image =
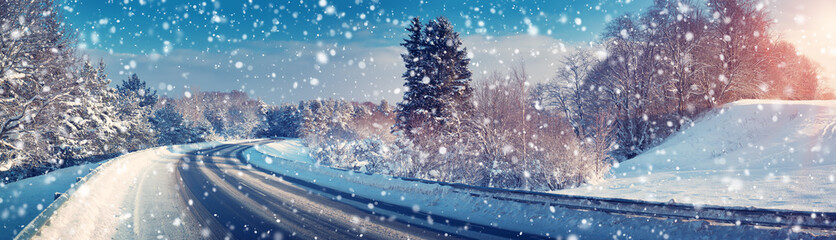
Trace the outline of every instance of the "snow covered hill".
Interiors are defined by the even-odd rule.
[[[744,100],[732,103],[696,122],[693,126],[670,138],[659,146],[621,164],[613,170],[614,176],[600,183],[556,192],[566,194],[639,199],[651,201],[672,201],[699,204],[722,205],[817,211],[836,211],[836,132],[836,101],[802,101]]]

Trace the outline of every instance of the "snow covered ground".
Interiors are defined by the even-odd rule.
[[[729,104],[714,114],[710,113],[693,126],[670,138],[659,146],[621,164],[613,170],[613,177],[602,182],[574,189],[562,190],[555,193],[635,199],[666,202],[673,199],[677,202],[732,206],[750,206],[766,208],[836,212],[836,101],[801,101],[745,100]]]
[[[284,158],[284,159],[302,162],[312,163],[316,162],[310,155],[310,150],[306,147],[301,139],[286,139],[288,140],[277,142],[273,142],[266,144],[254,146],[262,153],[275,158]]]
[[[88,174],[91,170],[96,168],[101,163],[93,163],[91,164],[81,165],[57,170],[43,175],[24,179],[19,181],[6,184],[0,183],[0,233],[0,239],[6,239],[14,237],[22,228],[32,220],[54,201],[54,193],[59,192],[63,193],[72,187],[76,182],[76,177],[82,177]]]
[[[273,155],[276,150],[267,145],[262,145],[246,150],[244,154],[249,164],[271,171],[363,197],[378,200],[374,203],[362,204],[348,203],[360,208],[368,208],[374,210],[378,201],[409,207],[415,211],[419,211],[480,224],[567,239],[670,239],[692,238],[696,236],[703,236],[715,239],[738,239],[745,238],[758,239],[811,237],[807,235],[799,235],[787,229],[773,229],[761,230],[746,226],[722,225],[713,225],[703,221],[691,221],[685,222],[652,218],[616,215],[595,211],[580,211],[539,204],[532,204],[481,197],[473,197],[468,192],[437,184],[428,184],[405,180],[382,175],[373,175],[339,170],[312,163],[303,153],[310,151],[298,140],[290,139],[289,143],[280,145],[284,156],[295,156],[288,159],[277,158]],[[433,224],[434,219],[416,219],[400,219],[417,224]],[[341,196],[333,196],[336,200],[340,201]]]

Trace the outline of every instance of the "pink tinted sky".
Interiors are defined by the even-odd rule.
[[[836,0],[778,0],[771,3],[773,15],[776,19],[774,27],[775,31],[781,38],[794,44],[800,53],[807,56],[820,64],[822,68],[822,76],[824,80],[831,88],[836,89],[836,37]]]

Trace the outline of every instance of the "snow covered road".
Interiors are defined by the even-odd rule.
[[[254,168],[240,159],[243,151],[257,144],[271,141],[257,141],[246,143],[226,144],[183,153],[174,148],[158,148],[128,155],[111,163],[74,191],[71,196],[49,219],[43,226],[38,226],[32,237],[38,239],[208,239],[272,239],[285,237],[308,239],[348,239],[359,238],[382,239],[421,239],[525,236],[516,232],[471,223],[467,237],[455,233],[464,229],[435,224],[433,228],[426,228],[428,217],[464,226],[465,222],[413,211],[411,207],[381,204],[376,210],[365,207],[376,200],[356,196],[352,194],[310,184],[298,179],[286,179],[273,173]],[[422,224],[412,224],[399,218],[408,215],[417,215]]]
[[[308,151],[299,140],[260,140],[221,144],[206,144],[200,147],[173,147],[152,149],[127,155],[106,164],[76,190],[64,204],[31,236],[37,239],[204,239],[278,239],[289,238],[312,239],[430,239],[453,238],[494,239],[522,238],[615,239],[674,239],[705,236],[711,239],[764,239],[777,238],[804,239],[833,237],[833,232],[825,230],[790,229],[790,226],[765,228],[680,217],[647,216],[601,211],[591,205],[584,207],[570,207],[545,201],[540,197],[500,190],[498,194],[477,189],[469,190],[460,186],[366,174],[320,166],[301,154]]]

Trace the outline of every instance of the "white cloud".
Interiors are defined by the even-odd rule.
[[[570,52],[573,45],[565,43],[560,40],[545,36],[515,35],[514,36],[498,37],[489,38],[481,36],[468,36],[463,38],[463,43],[473,55],[471,64],[474,80],[478,80],[496,71],[503,73],[508,72],[512,67],[519,66],[520,63],[524,64],[532,82],[541,82],[552,78],[557,70],[561,65],[560,60]]]
[[[341,98],[360,101],[378,101],[384,98],[393,103],[402,100],[403,73],[404,69],[400,55],[404,50],[399,46],[385,46],[362,44],[335,45],[288,41],[254,43],[230,53],[204,52],[178,48],[165,55],[140,55],[117,53],[111,54],[97,50],[86,50],[95,58],[102,57],[108,65],[109,76],[116,84],[134,72],[150,86],[163,86],[174,85],[174,90],[158,90],[162,95],[181,96],[188,86],[204,91],[219,91],[242,90],[269,103],[294,102],[299,100],[321,98]],[[521,35],[489,38],[484,36],[473,35],[464,37],[463,42],[472,57],[471,67],[474,82],[495,71],[503,73],[523,62],[533,82],[540,82],[553,77],[561,59],[571,47],[557,39],[543,36]],[[135,60],[137,67],[128,71],[118,67]],[[322,61],[323,52],[336,53]],[[246,63],[237,67],[238,62]]]

